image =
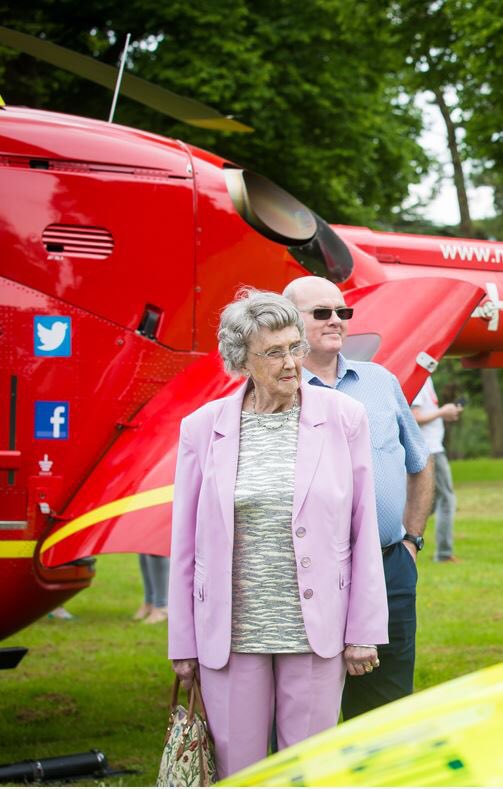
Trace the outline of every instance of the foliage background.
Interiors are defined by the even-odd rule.
[[[442,360],[437,371],[432,377],[440,404],[455,401],[461,397],[467,401],[458,422],[444,423],[445,430],[444,443],[448,455],[451,459],[474,458],[488,457],[491,453],[491,445],[487,415],[484,404],[480,377],[474,374],[473,370],[464,369],[459,359],[447,358]],[[498,374],[502,393],[503,391],[503,371],[499,370]]]
[[[2,24],[23,32],[45,36],[48,40],[116,65],[127,32],[133,33],[128,66],[135,73],[183,95],[198,99],[255,127],[253,135],[219,135],[177,123],[126,99],[120,100],[116,121],[173,136],[216,152],[257,170],[286,188],[328,220],[364,224],[391,219],[394,211],[427,167],[427,158],[416,141],[421,127],[420,115],[397,79],[401,57],[395,46],[395,33],[387,21],[387,4],[372,0],[354,4],[339,0],[278,0],[274,4],[263,0],[196,0],[190,3],[174,0],[168,4],[137,0],[124,4],[92,0],[84,4],[71,0],[63,3],[41,0],[28,17],[24,5],[0,4]],[[15,103],[107,118],[111,92],[4,47],[0,49],[0,79],[5,100]]]
[[[330,221],[383,226],[418,222],[435,232],[450,232],[439,223],[422,223],[416,210],[401,210],[409,185],[417,182],[428,167],[435,167],[417,142],[423,121],[413,97],[424,90],[433,102],[446,104],[458,150],[467,179],[495,188],[497,215],[477,224],[470,235],[503,235],[503,20],[498,0],[361,0],[357,3],[344,0],[277,0],[274,4],[261,0],[173,0],[168,5],[139,0],[120,5],[112,0],[76,0],[6,3],[0,2],[2,24],[117,65],[127,31],[133,35],[126,68],[141,77],[209,104],[254,126],[255,134],[242,136],[212,133],[177,123],[125,98],[119,102],[117,121],[185,139],[252,167],[288,189]],[[7,102],[107,118],[111,99],[110,91],[0,45],[0,85]]]

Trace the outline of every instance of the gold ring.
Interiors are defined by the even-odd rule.
[[[367,663],[368,664],[364,664],[364,669],[366,673],[370,673],[373,671],[373,667],[371,664]]]
[[[379,658],[375,658],[377,659],[374,662],[373,667],[376,668],[380,666],[380,662]]]

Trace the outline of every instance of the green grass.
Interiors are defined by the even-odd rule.
[[[503,572],[501,560],[501,540],[503,536],[503,459],[479,459],[451,462],[458,503],[455,530],[455,553],[462,561],[458,564],[432,562],[434,547],[434,518],[429,519],[425,535],[426,547],[419,557],[417,660],[416,667],[416,689],[421,689],[503,660],[503,608],[502,603]]]
[[[139,769],[141,774],[107,779],[107,785],[146,786],[155,784],[167,720],[168,698],[173,676],[167,661],[167,630],[165,624],[149,626],[131,621],[130,617],[141,601],[142,590],[138,560],[135,555],[100,557],[97,564],[97,577],[90,588],[68,602],[67,608],[79,618],[68,622],[44,618],[1,644],[29,646],[30,651],[16,670],[0,672],[0,763],[81,752],[96,748],[105,752],[111,767]]]
[[[503,459],[478,458],[478,459],[451,461],[451,465],[454,482],[456,484],[468,484],[492,482],[498,482],[503,483]]]
[[[17,670],[0,672],[0,763],[80,752],[96,747],[105,753],[112,767],[138,768],[142,773],[107,780],[106,785],[153,786],[161,753],[172,674],[166,659],[166,629],[164,625],[148,626],[129,620],[141,599],[140,574],[136,556],[111,556],[98,559],[97,577],[91,588],[68,602],[68,608],[79,618],[71,622],[49,621],[47,617],[1,644],[29,646],[30,651]],[[503,660],[503,636],[501,539],[503,535],[503,460],[471,460],[452,463],[458,498],[458,515],[456,523],[456,554],[463,560],[459,565],[433,563],[434,528],[430,521],[426,534],[426,548],[419,557],[418,634],[416,690],[424,688]]]

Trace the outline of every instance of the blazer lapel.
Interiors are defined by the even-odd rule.
[[[294,523],[302,507],[312,482],[313,477],[319,462],[324,439],[324,431],[322,425],[328,420],[321,399],[316,396],[316,388],[303,381],[301,385],[302,400],[298,439],[292,521]]]
[[[234,492],[237,473],[239,448],[240,428],[242,405],[248,381],[234,393],[223,401],[222,407],[215,421],[214,428],[215,436],[213,444],[214,471],[219,498],[225,526],[231,543],[233,543],[234,533]]]

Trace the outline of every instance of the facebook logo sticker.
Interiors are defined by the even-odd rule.
[[[35,438],[42,439],[67,439],[69,436],[69,403],[64,401],[35,401]]]
[[[35,316],[33,325],[34,331],[34,352],[35,356],[56,357],[67,357],[71,356],[71,318],[64,316]]]

